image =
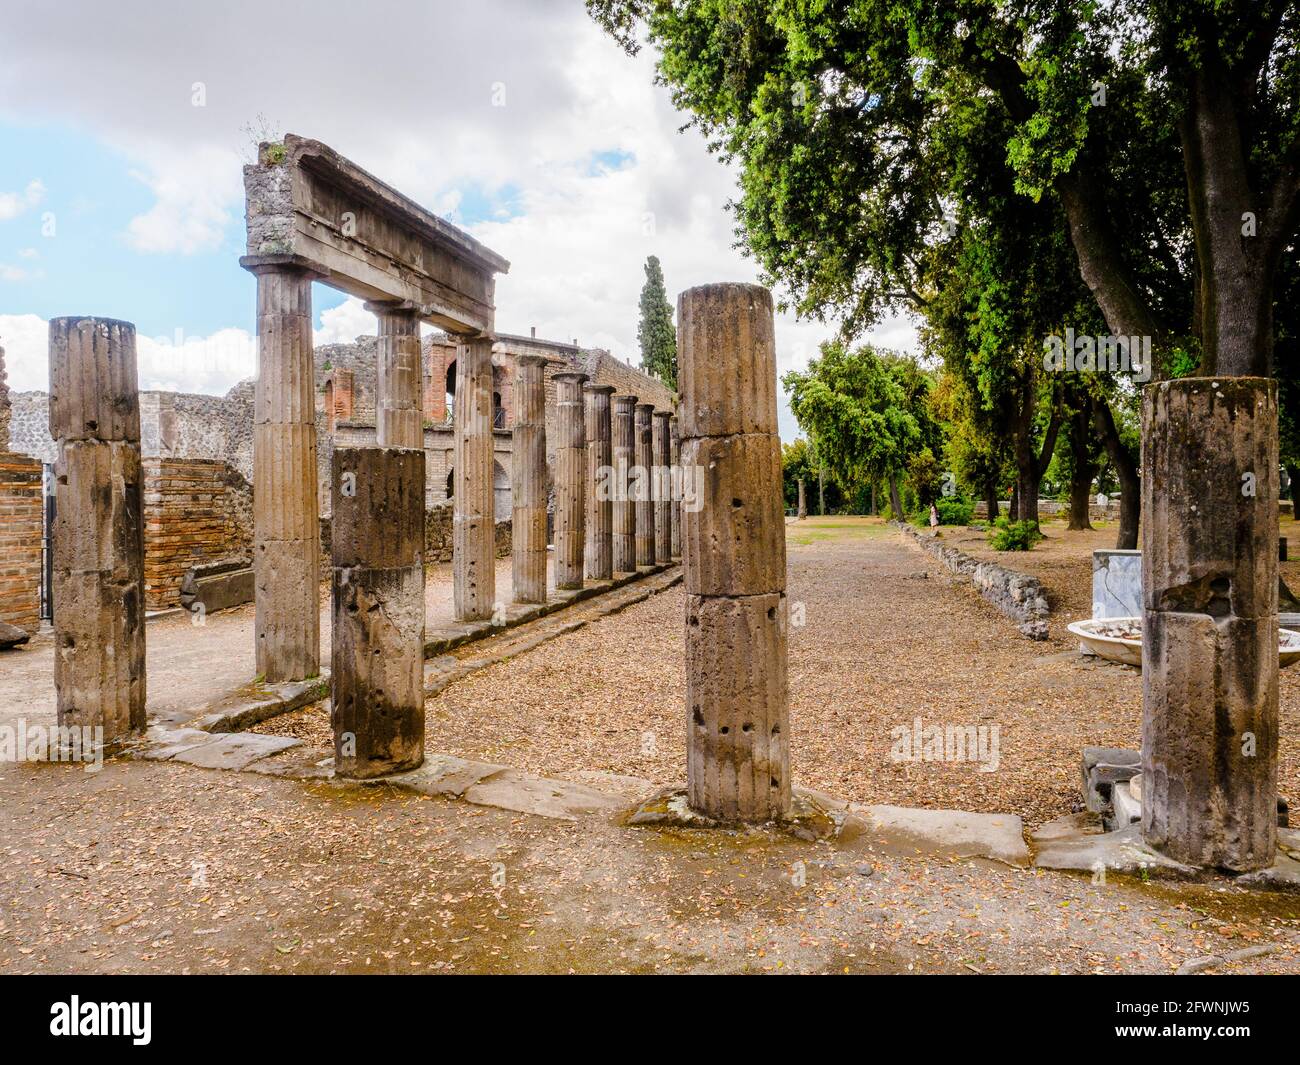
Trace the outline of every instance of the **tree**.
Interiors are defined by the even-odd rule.
[[[1050,208],[1065,249],[1112,335],[1151,337],[1159,374],[1269,374],[1277,315],[1297,315],[1278,300],[1278,275],[1294,256],[1300,197],[1300,12],[1296,0],[1139,0],[1047,4],[1030,0],[844,0],[587,0],[593,16],[631,51],[642,25],[660,52],[658,75],[718,151],[739,164],[738,234],[773,281],[787,285],[799,312],[815,318],[839,317],[849,339],[892,309],[923,310],[953,273],[934,273],[927,251],[952,239],[965,196],[976,195],[981,217],[991,198],[979,195],[974,154],[997,165],[1020,206]],[[1093,420],[1122,486],[1121,546],[1136,545],[1137,470],[1107,402],[1094,402]],[[1021,446],[1022,481],[1029,457]]]
[[[789,396],[791,408],[802,429],[817,440],[821,457],[854,494],[883,479],[888,483],[893,516],[900,520],[905,513],[898,485],[899,475],[905,471],[909,459],[922,448],[925,434],[934,432],[924,409],[926,392],[918,385],[919,371],[913,361],[892,353],[879,353],[868,345],[851,352],[840,342],[826,342],[804,371],[789,371],[781,380]]]
[[[646,259],[645,270],[646,278],[639,300],[640,316],[638,328],[642,370],[660,378],[672,389],[676,390],[677,360],[675,329],[672,319],[673,309],[666,296],[665,282],[659,258],[652,255]]]

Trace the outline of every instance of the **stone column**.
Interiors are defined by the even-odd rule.
[[[493,477],[494,450],[491,338],[467,338],[460,344],[456,361],[455,438],[453,493],[453,590],[455,618],[460,621],[490,620],[495,610],[495,507]]]
[[[797,520],[805,520],[807,516],[804,479],[800,476],[797,480]]]
[[[666,411],[654,411],[652,418],[652,444],[654,468],[652,478],[654,497],[655,556],[658,562],[665,563],[672,558],[671,537],[671,446],[669,432],[670,413]]]
[[[586,374],[564,371],[553,376],[557,389],[556,493],[555,522],[555,585],[557,589],[576,589],[582,587],[585,532],[585,481],[587,476],[585,415],[583,400],[583,384],[586,380]]]
[[[332,560],[331,721],[334,735],[336,775],[363,779],[414,768],[424,761],[424,699],[423,676],[425,626],[424,529],[424,449],[367,447],[334,449],[332,460]]]
[[[58,725],[101,729],[105,744],[146,726],[145,611],[143,565],[143,506],[135,327],[130,323],[101,318],[55,318],[49,322],[50,431],[58,445],[55,478],[56,519],[53,532],[54,625],[55,629],[54,673]]]
[[[614,386],[587,384],[585,388],[586,408],[587,490],[585,562],[585,577],[591,580],[610,580],[613,575],[613,520],[612,435],[610,399]]]
[[[786,575],[781,456],[777,424],[773,308],[769,291],[749,284],[715,284],[683,291],[678,307],[683,465],[707,470],[701,508],[683,512],[684,583],[687,596],[685,637],[688,728],[688,801],[693,808],[715,818],[759,822],[787,815],[790,805],[788,730]]]
[[[1180,862],[1243,872],[1271,866],[1276,857],[1278,746],[1278,640],[1277,619],[1278,439],[1276,382],[1260,378],[1188,378],[1151,384],[1144,391],[1142,435],[1143,651],[1142,827],[1146,841]]]
[[[424,449],[422,398],[423,370],[419,329],[420,317],[418,310],[407,306],[384,303],[366,303],[366,308],[376,313],[378,320],[376,420],[378,446]]]
[[[635,409],[635,466],[640,474],[628,485],[636,497],[635,520],[636,566],[653,566],[656,560],[655,547],[655,506],[652,496],[654,457],[653,438],[653,404],[637,403]]]
[[[520,355],[515,357],[514,413],[512,435],[512,553],[513,599],[521,603],[545,603],[547,596],[547,484],[544,356]]]
[[[684,480],[681,464],[681,445],[678,415],[672,415],[669,420],[670,458],[672,472],[670,478],[673,494],[670,510],[670,558],[681,558],[681,521],[682,507],[681,496]]]
[[[320,536],[317,472],[311,288],[312,274],[292,266],[256,266],[258,309],[258,368],[254,412],[254,539],[256,672],[267,684],[306,679],[319,674]]]
[[[615,395],[612,402],[612,440],[614,505],[613,510],[613,567],[615,572],[635,572],[636,566],[635,532],[636,520],[636,505],[629,488],[630,471],[635,463],[635,417],[634,412],[638,397],[631,395]]]

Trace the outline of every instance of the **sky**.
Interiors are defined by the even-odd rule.
[[[659,255],[673,305],[680,290],[711,281],[757,281],[758,267],[733,246],[735,171],[712,154],[653,79],[653,52],[630,58],[589,20],[580,0],[372,0],[368,2],[264,0],[197,5],[129,0],[49,4],[6,0],[0,26],[0,337],[13,390],[47,388],[47,319],[63,315],[103,315],[137,324],[141,387],[219,394],[255,372],[254,279],[236,263],[244,247],[242,165],[254,159],[256,142],[291,132],[320,140],[483,242],[512,263],[495,290],[497,330],[605,347],[624,360],[638,361],[637,306],[646,255]],[[357,300],[317,283],[313,291],[317,343],[346,342],[375,331],[375,319]],[[834,327],[777,315],[778,373],[805,365]],[[915,350],[915,329],[893,319],[866,338],[891,348]],[[782,398],[781,437],[793,440],[798,430]]]

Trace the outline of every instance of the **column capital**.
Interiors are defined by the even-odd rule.
[[[608,396],[615,392],[615,386],[606,384],[596,384],[588,382],[584,386],[584,391],[595,394],[600,394]]]
[[[276,273],[301,274],[315,281],[323,276],[310,261],[301,256],[289,254],[268,254],[266,255],[248,255],[240,257],[239,265],[255,275],[271,274]]]
[[[552,379],[559,381],[570,381],[582,384],[588,380],[588,375],[580,371],[566,370],[554,374]]]
[[[366,310],[381,316],[411,316],[419,318],[423,318],[423,310],[421,306],[410,301],[366,301],[363,305]]]

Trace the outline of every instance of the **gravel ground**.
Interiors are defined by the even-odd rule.
[[[827,518],[788,527],[789,593],[794,615],[802,604],[806,624],[790,631],[790,681],[793,773],[795,782],[860,802],[1017,813],[1032,827],[1078,807],[1079,751],[1087,744],[1136,748],[1140,742],[1141,680],[1139,671],[1078,656],[1064,621],[1090,612],[1091,550],[1113,542],[1113,530],[1066,534],[1062,526],[1032,552],[992,557],[1044,579],[1056,610],[1049,641],[1030,642],[970,588],[897,532],[877,521]],[[594,768],[670,784],[684,780],[683,594],[680,587],[457,682],[427,703],[427,749],[513,765],[556,777]],[[891,757],[894,728],[912,726],[918,715],[924,724],[998,726],[998,767],[991,772],[972,762],[898,761]],[[1300,798],[1300,673],[1300,667],[1281,673],[1282,746],[1280,791],[1294,801]],[[330,747],[328,715],[318,709],[269,722],[258,731],[282,732]],[[981,534],[945,532],[945,538],[972,553],[981,553]]]
[[[1300,941],[1300,904],[1293,895],[1254,895],[1231,886],[1165,884],[1053,874],[889,851],[866,839],[851,851],[764,834],[658,832],[621,828],[595,820],[567,823],[446,801],[155,763],[109,761],[97,775],[64,766],[0,763],[0,802],[6,829],[0,850],[0,973],[371,972],[647,972],[1000,973],[1169,972],[1186,959],[1266,943],[1275,953],[1224,967],[1223,972],[1295,972]]]
[[[852,800],[1018,813],[1035,825],[1070,810],[1079,800],[1076,779],[1080,749],[1087,744],[1137,747],[1140,733],[1140,674],[1127,668],[1083,661],[1068,640],[1028,641],[972,591],[891,529],[875,522],[811,519],[789,536],[789,595],[794,609],[801,604],[807,622],[790,633],[790,672],[794,780]],[[671,784],[684,778],[683,594],[678,588],[459,682],[428,702],[428,749],[519,766],[555,776],[595,768]],[[971,763],[904,762],[891,759],[892,728],[911,726],[918,715],[924,724],[985,725],[999,728],[999,765],[995,772]],[[1300,689],[1283,674],[1283,793],[1300,797]],[[318,732],[327,736],[323,713]]]

